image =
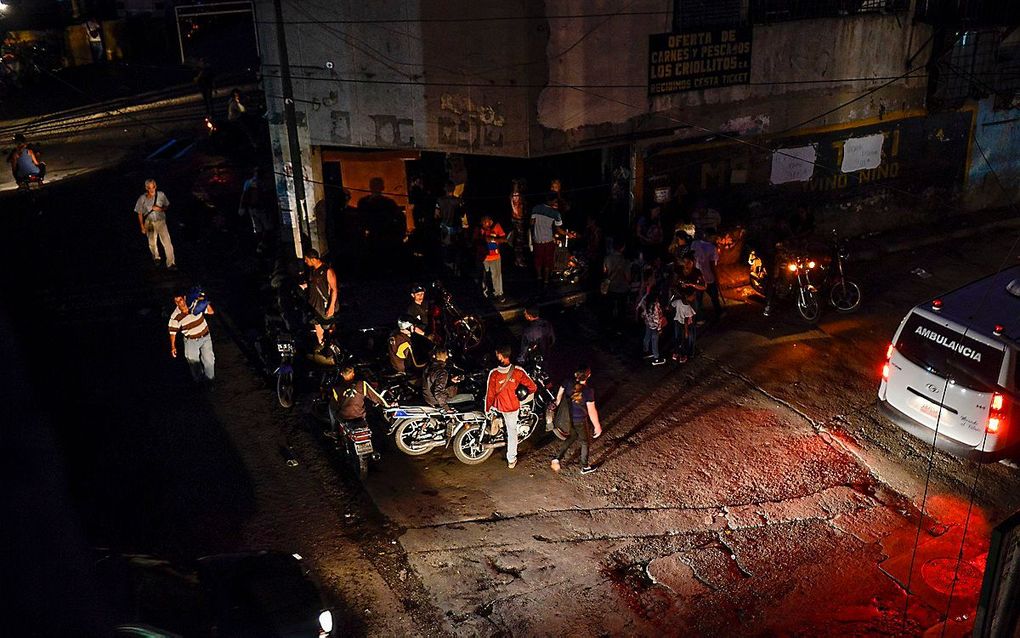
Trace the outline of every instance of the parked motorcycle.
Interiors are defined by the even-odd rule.
[[[439,281],[432,283],[434,302],[430,319],[431,323],[431,332],[435,336],[437,343],[446,345],[454,355],[461,356],[478,347],[482,342],[485,330],[484,324],[480,318],[473,315],[463,313],[454,302],[452,296]]]
[[[388,434],[394,437],[394,442],[399,450],[411,456],[420,456],[436,448],[446,446],[453,434],[465,423],[485,418],[477,408],[484,391],[485,377],[483,372],[465,376],[460,383],[460,393],[471,395],[471,400],[458,404],[451,404],[449,410],[427,405],[422,401],[413,402],[401,401],[396,406],[384,411],[384,417],[389,425]]]
[[[847,278],[845,265],[849,254],[846,242],[840,239],[834,229],[827,250],[808,250],[804,248],[787,252],[778,260],[781,267],[776,283],[775,298],[795,298],[799,314],[811,324],[817,321],[821,311],[821,299],[825,297],[838,312],[852,312],[859,307],[862,297],[859,285]],[[763,296],[767,296],[767,267],[753,250],[747,260],[750,267],[750,282],[753,289]]]
[[[552,279],[559,283],[574,285],[579,284],[586,279],[588,271],[588,263],[586,258],[578,251],[571,248],[572,240],[576,240],[578,234],[569,230],[565,235],[556,238],[558,243],[555,251],[554,266],[551,275]]]

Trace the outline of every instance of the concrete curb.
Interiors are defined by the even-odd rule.
[[[949,240],[965,238],[979,234],[986,231],[1008,228],[1020,228],[1020,218],[1008,218],[981,225],[977,225],[958,229],[947,233],[888,243],[889,244],[869,250],[854,251],[852,255],[855,260],[866,261],[877,259],[884,255],[902,252],[936,244]]]

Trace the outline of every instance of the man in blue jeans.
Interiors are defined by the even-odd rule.
[[[196,299],[190,308],[184,294],[179,294],[174,297],[176,308],[172,313],[168,323],[170,346],[170,353],[173,358],[177,358],[176,338],[179,332],[184,338],[184,355],[193,379],[197,384],[204,380],[211,383],[214,379],[215,357],[209,329],[205,316],[214,314],[213,307],[202,299]]]

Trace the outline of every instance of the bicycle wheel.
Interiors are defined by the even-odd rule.
[[[294,383],[292,372],[285,372],[278,375],[277,380],[277,395],[279,404],[285,408],[291,408],[294,404]]]

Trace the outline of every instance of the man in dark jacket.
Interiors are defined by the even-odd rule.
[[[447,348],[440,347],[435,349],[432,355],[432,360],[426,367],[423,375],[422,388],[423,397],[430,406],[449,409],[449,403],[461,403],[469,401],[474,398],[471,394],[459,394],[457,384],[463,379],[459,376],[451,375],[446,366],[449,354]]]
[[[346,426],[355,428],[368,427],[365,421],[365,403],[366,399],[385,408],[391,407],[389,403],[364,380],[356,379],[354,367],[346,364],[341,370],[341,380],[331,389],[329,405],[329,412],[331,425],[331,434],[335,434],[337,430],[337,422],[342,421]]]

